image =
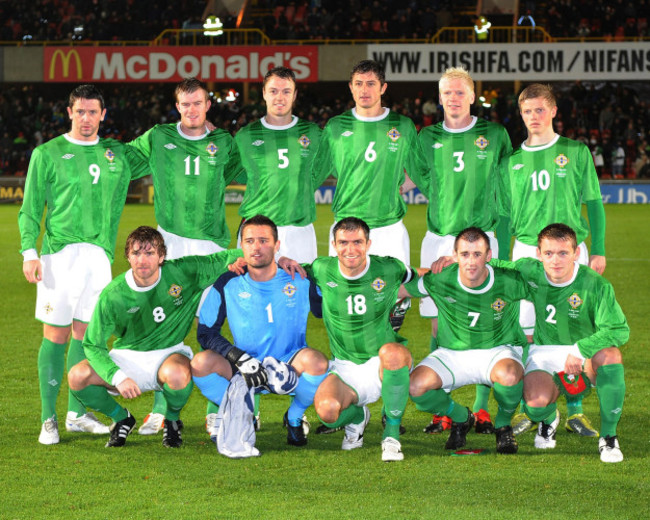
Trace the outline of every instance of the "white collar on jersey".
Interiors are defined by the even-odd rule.
[[[488,271],[488,282],[484,287],[480,289],[476,289],[470,288],[466,286],[461,282],[460,275],[460,270],[458,273],[457,280],[460,287],[465,291],[471,294],[481,294],[485,293],[491,289],[494,284],[494,272],[492,266],[488,264],[486,264]]]
[[[379,121],[385,119],[388,115],[390,111],[388,107],[384,107],[384,111],[381,115],[373,117],[367,117],[357,114],[356,107],[352,109],[352,113],[354,117],[360,121],[366,122],[370,122]]]
[[[74,144],[85,146],[90,146],[95,145],[99,143],[99,137],[97,137],[92,141],[85,141],[79,140],[72,138],[69,134],[65,133],[67,134],[63,134],[65,139],[71,143]]]
[[[543,145],[535,146],[529,146],[525,144],[525,142],[521,144],[521,149],[528,152],[534,152],[544,150],[556,144],[561,135],[555,133],[555,137],[549,142]]]
[[[572,276],[570,280],[566,282],[559,284],[554,283],[549,280],[547,275],[544,272],[546,280],[549,284],[550,285],[554,287],[565,287],[573,283],[575,280],[577,276],[579,268],[579,262],[575,261],[574,264],[574,271]]]
[[[292,114],[292,120],[289,124],[285,125],[272,125],[266,121],[266,116],[262,117],[260,120],[261,123],[265,128],[273,130],[283,130],[291,128],[296,125],[298,121],[298,117]]]
[[[476,116],[471,116],[471,122],[466,127],[458,129],[454,129],[447,127],[443,120],[442,126],[444,130],[450,133],[461,133],[469,130],[475,126],[478,119]]]
[[[366,265],[363,271],[359,274],[355,276],[351,277],[347,276],[342,272],[340,266],[340,262],[338,265],[339,271],[342,277],[348,280],[355,280],[359,279],[365,275],[368,271],[370,266],[371,259],[369,255],[367,255],[366,259],[367,257]]]
[[[181,129],[181,124],[179,121],[177,124],[177,130],[180,135],[184,138],[190,140],[198,140],[202,139],[207,136],[209,132],[206,128],[204,133],[198,136],[191,136],[184,133]]]
[[[161,269],[159,266],[159,272],[158,278],[155,283],[149,286],[145,287],[138,286],[135,282],[132,269],[129,269],[125,274],[125,280],[128,286],[133,290],[137,292],[146,292],[153,289],[157,286],[161,279]]]

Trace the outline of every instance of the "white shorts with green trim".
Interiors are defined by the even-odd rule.
[[[331,363],[329,373],[336,375],[358,395],[358,406],[364,406],[376,402],[381,396],[381,382],[379,374],[380,364],[379,356],[375,356],[362,364],[356,364],[351,361],[334,359]]]
[[[165,360],[170,356],[177,353],[186,356],[190,361],[193,357],[193,353],[190,347],[182,343],[174,346],[158,350],[144,351],[138,351],[130,349],[114,349],[110,350],[109,354],[111,358],[119,368],[123,375],[134,380],[142,392],[149,391],[158,391],[162,390],[158,380],[158,371]],[[115,384],[119,384],[124,378],[116,382],[114,377]]]
[[[474,384],[493,385],[490,375],[495,365],[503,359],[511,359],[520,364],[523,369],[522,356],[523,348],[518,346],[503,345],[489,349],[473,349],[461,351],[440,347],[423,359],[417,366],[425,366],[436,372],[442,381],[442,389],[448,392],[463,386]]]
[[[111,265],[105,251],[100,246],[84,243],[67,244],[60,252],[41,256],[42,280],[37,283],[37,293],[35,317],[46,324],[62,327],[70,326],[73,320],[89,322],[101,292],[111,280]]]

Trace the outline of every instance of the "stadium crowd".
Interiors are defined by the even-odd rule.
[[[606,178],[650,177],[650,108],[632,84],[586,84],[576,83],[555,85],[558,96],[558,115],[555,121],[557,132],[564,136],[582,141],[590,147],[594,156],[599,176]],[[65,111],[65,97],[59,91],[67,86],[11,85],[0,92],[0,175],[25,175],[32,150],[37,146],[66,131],[68,123]],[[171,86],[149,85],[116,86],[103,85],[108,111],[101,133],[128,142],[155,124],[178,121],[179,115],[171,101]],[[519,116],[515,94],[489,88],[482,94],[486,101],[476,104],[474,111],[479,117],[501,123],[506,127],[515,147],[525,139],[525,129]],[[249,103],[242,103],[240,96],[231,101],[213,102],[208,117],[214,124],[234,134],[241,128],[264,115],[264,105],[257,87],[251,87]],[[412,119],[418,130],[441,121],[444,115],[432,85],[432,92],[400,99],[385,96],[384,103],[395,111]],[[350,108],[351,101],[344,97],[322,97],[303,86],[296,107],[296,115],[323,127],[330,118]]]
[[[346,3],[329,0],[257,0],[250,11],[249,23],[261,29],[273,40],[313,39],[354,39],[399,38],[414,39],[431,38],[441,27],[472,27],[475,18],[470,14],[476,7],[476,2],[442,0],[397,2],[393,0],[352,0]],[[182,3],[160,0],[145,3],[128,0],[93,0],[89,3],[78,0],[40,0],[28,3],[15,0],[0,1],[0,14],[4,22],[0,28],[0,41],[37,40],[152,40],[165,29],[201,28],[206,6],[206,1],[196,0]],[[619,38],[648,36],[649,0],[629,1],[552,0],[542,3],[532,1],[521,2],[520,15],[529,15],[552,36],[561,38],[592,37]],[[220,16],[225,27],[235,27],[235,13],[213,13]],[[510,25],[510,17],[491,15],[499,25]]]

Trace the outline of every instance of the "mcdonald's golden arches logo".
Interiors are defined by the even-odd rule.
[[[74,64],[76,68],[77,78],[79,81],[82,77],[82,63],[78,51],[75,49],[71,49],[67,50],[57,49],[53,54],[50,61],[49,74],[49,80],[54,79],[56,69],[56,65],[59,58],[62,66],[61,70],[62,74],[61,79],[68,79],[70,75],[70,67],[72,58],[74,58]]]

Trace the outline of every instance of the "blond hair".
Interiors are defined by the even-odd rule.
[[[474,82],[468,71],[462,67],[450,67],[452,68],[447,68],[439,80],[439,89],[444,79],[445,80],[450,80],[458,79],[464,81],[466,85],[470,88],[471,92],[475,92],[475,87]]]

